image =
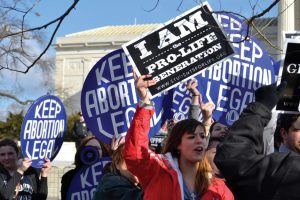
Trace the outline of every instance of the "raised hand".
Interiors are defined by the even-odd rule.
[[[135,86],[137,90],[140,100],[147,104],[150,104],[150,97],[148,93],[148,87],[150,87],[156,84],[156,81],[149,78],[153,77],[152,76],[148,74],[146,75],[142,75],[139,77],[137,77],[135,72],[133,72],[133,74],[135,82]]]
[[[283,94],[283,92],[287,85],[287,82],[282,82],[280,85],[276,86],[276,83],[270,85],[266,85],[259,88],[255,91],[255,101],[258,102],[262,103],[264,105],[269,109],[272,110],[278,102],[281,97]]]
[[[212,118],[212,114],[215,108],[215,104],[212,102],[203,103],[201,94],[200,97],[200,108],[203,115],[203,121],[208,121],[210,120],[211,122]]]
[[[192,96],[199,96],[200,94],[200,93],[197,87],[198,87],[198,82],[197,80],[193,78],[194,79],[189,80],[186,84],[186,88],[191,92]]]
[[[186,84],[186,88],[189,90],[192,95],[192,105],[199,105],[199,99],[201,96],[201,95],[197,87],[198,87],[198,82],[197,80],[193,78],[194,79],[189,80]]]

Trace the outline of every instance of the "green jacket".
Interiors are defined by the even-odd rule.
[[[109,172],[104,175],[101,179],[94,195],[94,196],[93,200],[142,200],[143,198],[143,192],[140,188],[136,186],[128,179],[122,175],[118,171],[117,173]]]

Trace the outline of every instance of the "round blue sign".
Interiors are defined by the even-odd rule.
[[[78,200],[89,199],[93,199],[93,197],[97,187],[100,180],[103,175],[103,169],[107,163],[111,162],[111,158],[107,157],[101,157],[100,160],[92,165],[88,166],[84,166],[76,172],[69,186],[67,194],[67,200]]]
[[[95,136],[105,143],[110,144],[113,136],[125,135],[129,127],[137,106],[139,99],[136,92],[134,82],[132,71],[132,67],[125,53],[122,49],[118,49],[101,58],[93,67],[87,76],[85,80],[81,94],[81,107],[83,115],[88,127]],[[149,135],[151,137],[157,133],[161,126],[161,122],[173,117],[172,108],[172,95],[173,91],[169,91],[169,92],[153,99],[156,111],[151,120],[151,129]]]
[[[247,23],[234,15],[226,13],[222,14],[218,14],[217,17],[220,23],[227,34],[229,41],[231,41],[236,53],[221,62],[213,65],[200,73],[196,78],[199,82],[200,88],[204,101],[211,101],[215,103],[216,108],[213,114],[214,119],[228,126],[238,119],[239,115],[248,104],[254,101],[254,96],[255,90],[263,85],[268,85],[275,82],[275,76],[272,58],[271,57],[263,46],[250,32],[247,38],[245,39],[247,32]]]
[[[62,145],[67,128],[66,115],[65,109],[63,104],[58,97],[50,95],[45,95],[36,100],[31,106],[25,116],[23,121],[20,135],[21,145],[23,156],[31,159],[33,167],[41,168],[45,162],[45,158],[50,158],[48,159],[53,160],[58,153]]]

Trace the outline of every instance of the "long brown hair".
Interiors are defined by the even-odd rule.
[[[101,147],[102,151],[102,157],[104,157],[109,156],[109,152],[108,150],[109,148],[107,144],[105,144],[99,140],[94,136],[92,135],[88,135],[90,136],[86,136],[81,142],[76,152],[75,157],[75,165],[76,167],[80,167],[84,164],[81,162],[80,155],[80,154],[82,150],[90,140],[94,139],[98,141]]]
[[[110,167],[111,172],[115,172],[118,171],[118,167],[123,161],[124,163],[123,154],[122,156],[122,151],[125,145],[124,143],[120,145],[119,145],[117,149],[112,153],[112,161]]]
[[[197,127],[200,126],[205,130],[204,124],[199,121],[194,119],[185,119],[187,120],[183,120],[176,123],[169,133],[164,148],[163,152],[165,153],[169,152],[171,153],[173,157],[180,158],[180,155],[178,151],[178,147],[181,143],[183,135],[186,133],[194,133]],[[196,176],[196,181],[195,183],[196,191],[197,196],[206,192],[211,182],[211,175],[212,169],[210,165],[206,156],[205,154],[202,160],[198,162],[198,168]]]

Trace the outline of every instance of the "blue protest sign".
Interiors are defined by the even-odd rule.
[[[238,119],[239,115],[246,106],[254,100],[254,93],[256,89],[263,85],[267,85],[275,82],[275,77],[272,59],[266,50],[254,36],[248,35],[249,39],[242,42],[238,42],[245,39],[247,24],[237,17],[231,14],[218,14],[217,18],[218,18],[228,36],[233,43],[231,44],[234,46],[236,54],[224,60],[223,62],[216,64],[205,70],[196,77],[199,82],[204,101],[212,101],[217,105],[213,115],[216,120],[226,125],[231,125],[234,121]]]
[[[135,89],[132,71],[132,67],[122,49],[118,49],[101,58],[93,67],[87,76],[81,93],[81,109],[87,125],[93,134],[103,142],[110,144],[113,136],[122,135],[126,134],[136,109],[138,102],[138,97]],[[151,120],[151,124],[150,137],[156,134],[159,130],[161,126],[161,121],[172,117],[173,115],[171,111],[172,107],[172,91],[153,99],[154,100],[156,112]]]
[[[41,168],[44,163],[44,159],[47,157],[51,160],[53,160],[59,151],[62,145],[66,131],[67,127],[66,118],[66,113],[63,104],[59,98],[55,96],[49,95],[45,95],[36,100],[31,106],[25,116],[22,125],[20,136],[22,152],[24,156],[32,159],[32,166],[39,168]]]
[[[103,171],[103,169],[107,163],[111,162],[111,159],[108,157],[103,157],[97,162],[90,166],[83,166],[75,175],[72,180],[70,185],[69,186],[67,194],[67,200],[82,200],[84,199],[89,200],[93,199],[93,197],[99,182],[103,174],[102,169]]]
[[[213,101],[216,105],[216,109],[214,112],[214,119],[228,126],[238,119],[240,113],[254,98],[254,91],[262,85],[270,84],[275,82],[274,70],[272,60],[270,56],[262,45],[252,36],[249,40],[232,44],[235,49],[236,54],[227,58],[223,61],[208,68],[196,76],[204,101]],[[138,103],[138,99],[134,84],[132,73],[132,67],[122,48],[110,53],[99,60],[90,71],[84,83],[81,95],[81,108],[86,122],[90,130],[101,140],[106,143],[110,143],[113,135],[126,134]],[[166,119],[172,119],[179,120],[187,118],[191,101],[191,94],[187,90],[184,83],[157,96],[153,100],[155,104],[155,113],[151,120],[151,129],[149,135],[150,138],[157,133]],[[232,15],[226,14],[219,14],[217,17],[231,40],[235,42],[242,40],[246,33],[245,28],[245,24],[238,18]]]

